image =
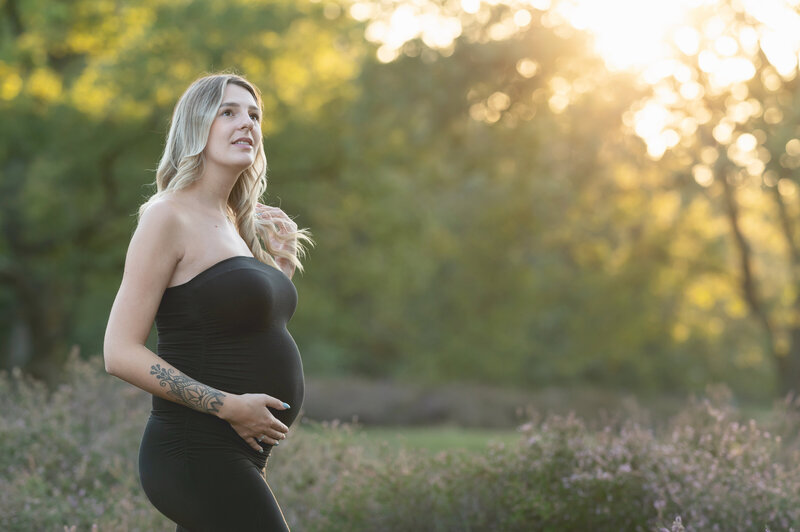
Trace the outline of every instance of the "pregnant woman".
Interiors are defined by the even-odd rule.
[[[217,73],[197,80],[185,91],[175,108],[156,180],[157,192],[140,207],[138,224],[128,248],[121,284],[111,310],[103,344],[106,371],[152,394],[152,408],[139,449],[139,478],[146,496],[159,511],[177,524],[176,531],[275,531],[289,529],[264,476],[268,454],[287,434],[303,402],[304,380],[300,353],[286,326],[297,306],[297,294],[291,278],[306,250],[300,242],[314,243],[282,210],[257,203],[266,188],[267,165],[262,143],[260,91],[243,77]],[[158,334],[157,355],[144,346],[154,319]]]

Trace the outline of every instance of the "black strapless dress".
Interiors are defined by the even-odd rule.
[[[165,290],[155,319],[158,335],[158,355],[184,373],[202,383],[229,393],[265,393],[289,404],[289,410],[269,410],[277,418],[289,427],[298,415],[304,396],[304,378],[300,353],[286,326],[296,309],[297,293],[293,283],[283,272],[249,256],[233,256],[216,263],[187,282]],[[250,447],[225,420],[153,395],[152,407],[139,450],[139,473],[143,489],[153,505],[178,525],[177,531],[268,531],[289,529],[263,475],[271,445],[265,443],[263,454]]]

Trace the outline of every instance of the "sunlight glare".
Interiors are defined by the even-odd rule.
[[[444,50],[452,47],[453,43],[461,34],[463,30],[460,19],[439,11],[434,5],[425,2],[399,3],[390,11],[390,15],[381,18],[382,11],[373,3],[358,2],[351,7],[351,16],[358,20],[368,17],[372,21],[367,25],[365,36],[367,40],[381,44],[377,52],[378,59],[382,62],[389,62],[399,57],[404,43],[420,37],[426,46],[433,49]],[[459,5],[466,11],[480,10],[480,1],[462,0]]]
[[[674,31],[673,39],[675,43],[681,51],[683,53],[688,56],[693,56],[698,52],[700,43],[700,36],[696,29],[688,26],[683,26]]]
[[[714,120],[713,137],[727,149],[732,142],[731,152],[742,156],[739,163],[751,175],[763,170],[763,158],[748,148],[754,140],[750,137],[734,137],[736,126],[758,116],[768,125],[779,124],[785,117],[780,107],[758,103],[747,91],[747,84],[758,74],[765,90],[776,92],[797,75],[800,58],[800,0],[541,0],[409,0],[353,0],[349,14],[358,21],[368,21],[365,38],[380,45],[376,53],[381,62],[391,62],[403,54],[405,42],[420,38],[428,48],[439,50],[443,56],[453,52],[455,43],[466,26],[477,20],[490,40],[510,39],[534,25],[541,25],[561,36],[569,25],[590,35],[595,49],[610,71],[628,70],[653,89],[650,98],[630,110],[624,123],[646,142],[648,154],[656,160],[687,137],[694,135],[698,127]],[[541,87],[532,97],[534,102],[545,102],[553,113],[562,113],[577,96],[592,89],[590,82],[561,83],[562,79],[552,78],[549,96]],[[507,105],[506,93],[496,92],[486,101],[474,104],[469,110],[472,117],[490,123],[499,120]],[[516,71],[525,79],[539,75],[541,66],[532,57],[517,60]],[[704,104],[707,97],[726,99],[726,115],[721,117]],[[508,8],[503,17],[492,18],[489,7],[503,3]],[[713,179],[703,168],[694,177],[702,184],[710,184]],[[781,161],[800,169],[800,155]]]
[[[480,8],[480,0],[461,0],[461,7],[465,12],[470,14],[474,14],[478,12]]]
[[[700,185],[704,187],[708,187],[713,184],[714,178],[713,172],[708,166],[702,165],[695,165],[692,170],[693,176],[696,182]]]
[[[698,126],[698,122],[692,117],[685,117],[680,124],[680,129],[684,136],[690,136],[694,134],[697,130]]]
[[[800,156],[800,140],[796,138],[793,138],[786,143],[785,150],[788,155],[795,157]]]
[[[529,4],[536,9],[543,11],[550,9],[551,5],[551,0],[528,0]]]
[[[601,2],[594,0],[564,0],[555,7],[576,28],[588,30],[595,37],[595,47],[605,60],[609,68],[618,70],[643,67],[670,56],[669,39],[672,33],[683,51],[689,52],[697,48],[699,38],[691,28],[681,27],[688,9],[709,1],[705,0],[608,0]]]
[[[394,31],[392,32],[395,38],[392,42],[386,43],[397,47],[420,33],[421,27],[421,22],[420,18],[416,16],[412,7],[407,5],[400,5],[390,18],[389,25]]]
[[[797,48],[788,46],[784,36],[774,31],[770,31],[761,38],[761,47],[768,60],[776,69],[781,76],[785,78],[789,77],[796,68],[798,63]]]
[[[703,87],[699,83],[692,81],[684,83],[680,86],[679,91],[682,97],[687,100],[697,100],[703,97],[705,92]]]
[[[800,15],[797,11],[795,3],[784,0],[741,0],[748,13],[762,24],[764,28],[760,37],[761,48],[769,61],[777,70],[780,75],[788,79],[793,78],[798,64],[797,54],[800,49]],[[759,37],[751,35],[749,39],[753,40]]]
[[[714,40],[722,35],[725,30],[725,21],[719,16],[715,16],[708,19],[705,24],[703,30],[703,34],[710,40]]]
[[[652,100],[634,114],[630,126],[647,143],[649,156],[658,158],[676,141],[672,131],[685,136],[695,127],[712,119],[712,113],[702,105],[702,99],[710,95],[720,95],[730,91],[741,102],[730,105],[729,115],[721,120],[713,130],[713,137],[724,146],[732,142],[735,125],[761,114],[767,124],[776,124],[784,118],[779,109],[747,101],[746,85],[760,70],[763,87],[774,92],[797,75],[800,61],[800,14],[797,10],[798,0],[736,0],[739,9],[743,9],[756,23],[732,25],[731,12],[724,10],[721,0],[575,0],[561,0],[553,9],[576,28],[587,31],[593,36],[595,48],[610,69],[638,71],[641,80],[654,88]],[[689,61],[699,67],[701,76],[707,76],[708,84],[701,84],[694,73],[688,73],[681,55],[697,59]],[[764,163],[751,154],[740,161],[750,174],[762,169]],[[683,125],[679,116],[671,116],[668,108],[683,105],[695,123]],[[710,16],[699,22],[693,18],[697,8],[711,8]],[[757,68],[760,51],[773,68]],[[697,182],[710,183],[708,176],[701,168]],[[749,152],[740,145],[733,148],[736,153]],[[671,94],[661,88],[672,83]],[[742,137],[741,142],[749,145],[751,137]],[[738,88],[745,88],[745,94],[738,94]]]
[[[750,152],[755,150],[758,144],[756,137],[750,133],[741,133],[737,139],[736,145],[739,150],[743,152]]]
[[[714,44],[714,47],[718,54],[722,56],[729,57],[734,56],[738,52],[739,48],[737,41],[733,37],[726,35],[724,35],[717,38]]]
[[[529,11],[523,9],[516,12],[513,17],[514,22],[518,27],[522,28],[526,27],[531,23],[532,17]]]
[[[723,118],[720,123],[715,126],[712,131],[712,135],[716,141],[723,145],[727,144],[731,141],[732,137],[735,127],[729,120]]]
[[[531,59],[526,58],[518,61],[516,65],[516,69],[523,77],[528,78],[532,78],[538,72],[539,68],[539,64]]]
[[[356,20],[363,22],[375,16],[378,11],[377,6],[368,2],[357,2],[350,6],[349,14]]]
[[[794,196],[797,190],[797,186],[791,179],[787,178],[780,178],[777,185],[779,193],[783,196],[789,197]]]
[[[660,134],[663,129],[669,122],[670,114],[663,106],[653,102],[649,102],[642,109],[635,113],[634,120],[634,127],[637,134],[641,137],[647,139],[652,138]]]

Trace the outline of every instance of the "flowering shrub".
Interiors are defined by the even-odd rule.
[[[73,355],[65,368],[65,383],[53,392],[26,378],[18,370],[0,375],[0,530],[17,531],[62,531],[65,525],[77,525],[77,530],[89,530],[94,522],[103,530],[167,530],[168,521],[155,513],[139,487],[137,467],[138,445],[149,411],[149,395],[107,374],[99,357],[87,363]]]
[[[650,430],[627,422],[617,429],[589,430],[583,421],[572,416],[554,417],[521,426],[522,438],[517,446],[496,445],[479,455],[459,451],[431,454],[399,455],[380,462],[366,463],[335,485],[321,521],[315,522],[314,530],[551,530],[722,530],[787,530],[800,524],[800,470],[772,461],[780,440],[751,423],[734,422],[708,402],[700,402],[677,418],[666,433],[658,437]]]
[[[281,447],[274,450],[267,467],[269,481],[292,529],[315,531],[431,530],[435,531],[614,530],[692,531],[697,530],[789,530],[800,525],[800,473],[797,449],[800,410],[793,400],[775,407],[761,424],[744,419],[728,397],[716,395],[696,401],[656,429],[628,417],[607,419],[597,426],[573,415],[536,417],[519,428],[520,438],[516,445],[494,444],[477,453],[457,449],[435,453],[360,442],[358,428],[347,424],[301,421]],[[136,461],[141,434],[149,412],[149,395],[105,373],[100,357],[84,362],[73,356],[65,370],[65,384],[51,392],[17,372],[0,374],[0,529],[12,531],[45,530],[174,530],[174,525],[150,506],[139,485]]]

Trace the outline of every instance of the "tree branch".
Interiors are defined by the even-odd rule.
[[[772,187],[773,193],[773,198],[778,206],[778,210],[782,231],[791,259],[793,281],[798,284],[798,268],[800,268],[800,249],[797,245],[792,221],[789,217],[786,206],[777,186]]]

